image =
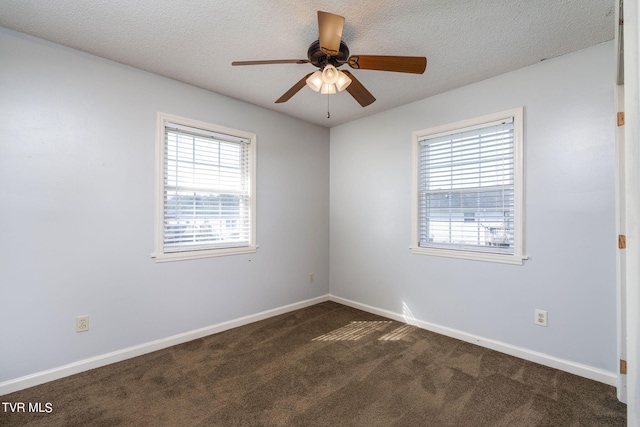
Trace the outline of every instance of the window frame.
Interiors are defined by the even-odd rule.
[[[156,128],[156,182],[155,225],[155,252],[151,255],[158,262],[163,262],[198,259],[213,257],[253,253],[257,252],[256,233],[256,154],[257,150],[256,143],[257,139],[256,134],[174,115],[158,112]],[[175,124],[181,126],[248,140],[249,181],[248,185],[249,207],[249,241],[247,245],[232,247],[227,247],[193,250],[184,250],[165,252],[164,243],[164,226],[165,218],[164,214],[165,168],[165,129],[167,124]]]
[[[528,258],[524,255],[524,191],[523,170],[524,166],[523,143],[523,106],[474,118],[437,126],[413,132],[412,137],[412,225],[411,252],[416,254],[501,263],[520,265]],[[513,254],[485,251],[475,251],[467,249],[458,249],[427,247],[420,246],[419,177],[420,140],[432,135],[464,129],[513,117],[514,134],[513,153],[514,205],[514,233]]]

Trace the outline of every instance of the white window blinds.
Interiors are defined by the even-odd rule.
[[[514,125],[512,118],[418,138],[418,246],[424,247],[510,254],[514,254]]]
[[[163,248],[164,253],[250,246],[251,240],[251,214],[250,167],[249,148],[250,140],[167,122],[164,128],[164,139]]]

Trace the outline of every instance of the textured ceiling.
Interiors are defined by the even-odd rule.
[[[325,126],[333,126],[424,98],[561,55],[614,39],[614,0],[355,0],[347,1],[275,0],[269,1],[245,0],[2,0],[0,4],[0,26],[18,31],[177,80]],[[416,75],[365,70],[350,70],[378,100],[364,109],[345,91],[328,97],[306,87],[285,104],[274,104],[275,100],[306,74],[316,69],[310,64],[297,64],[232,67],[230,62],[238,60],[279,59],[305,59],[308,47],[317,37],[317,9],[346,17],[343,39],[353,54],[427,56],[428,64],[424,75]],[[327,119],[328,99],[332,118]]]

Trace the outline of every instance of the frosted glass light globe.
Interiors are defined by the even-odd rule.
[[[326,66],[322,72],[322,78],[324,82],[324,83],[331,84],[335,84],[339,78],[339,74],[338,70],[332,65],[330,64]]]

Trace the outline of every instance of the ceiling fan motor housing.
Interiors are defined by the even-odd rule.
[[[328,55],[321,49],[319,40],[317,40],[311,44],[308,50],[307,56],[312,65],[322,69],[329,63],[337,68],[346,63],[349,57],[349,50],[347,45],[341,40],[339,51],[336,55]]]

